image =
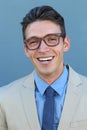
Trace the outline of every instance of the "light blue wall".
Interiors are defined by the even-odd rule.
[[[23,44],[21,28],[20,22],[24,16],[32,7],[45,4],[53,6],[56,10],[57,10],[64,16],[66,25],[67,35],[70,37],[71,41],[71,48],[68,53],[65,54],[65,62],[70,64],[76,71],[82,74],[87,76],[87,51],[86,53],[87,47],[87,0],[75,0],[77,1],[71,0],[25,0],[0,0],[0,86],[7,84],[12,81],[17,79],[29,73],[33,70],[33,67],[29,60],[26,57],[23,50]]]

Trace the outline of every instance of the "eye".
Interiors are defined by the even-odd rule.
[[[57,42],[57,37],[55,36],[49,36],[48,38],[47,36],[47,41],[51,43]]]
[[[30,45],[37,44],[38,42],[38,38],[31,38],[27,40],[27,43]]]
[[[33,44],[38,42],[37,41],[36,39],[32,39],[28,41],[29,44]]]

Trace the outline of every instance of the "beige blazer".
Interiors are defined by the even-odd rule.
[[[0,130],[41,130],[39,123],[38,118],[36,107],[35,98],[35,90],[33,73],[29,75],[6,86],[6,89],[3,87],[0,92]],[[69,78],[66,96],[63,108],[62,115],[60,121],[58,130],[87,130],[87,78],[82,76],[78,74],[70,67],[69,68]]]

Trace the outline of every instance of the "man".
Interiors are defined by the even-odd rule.
[[[34,7],[24,18],[22,22],[24,42],[24,49],[26,56],[30,58],[36,70],[31,74],[8,85],[7,90],[0,95],[0,130],[87,130],[87,78],[75,72],[69,65],[65,65],[63,56],[65,51],[66,53],[70,47],[70,41],[66,34],[64,20],[62,16],[50,6],[43,6],[39,7]],[[50,93],[48,92],[50,96],[47,99],[47,88],[51,89]],[[51,97],[51,92],[53,93],[53,97]],[[47,101],[49,103],[46,105]]]

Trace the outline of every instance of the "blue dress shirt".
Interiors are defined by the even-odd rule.
[[[51,84],[51,86],[57,93],[57,95],[55,97],[55,108],[54,123],[54,130],[58,130],[57,129],[61,115],[62,110],[64,102],[64,100],[66,92],[67,83],[68,77],[68,68],[67,70],[66,66],[64,66],[64,70],[60,77],[55,81]],[[37,73],[35,71],[34,75],[35,83],[36,83],[36,87],[35,96],[37,109],[39,122],[40,122],[40,126],[42,127],[43,110],[44,107],[45,97],[44,93],[46,89],[49,85],[39,77]]]

